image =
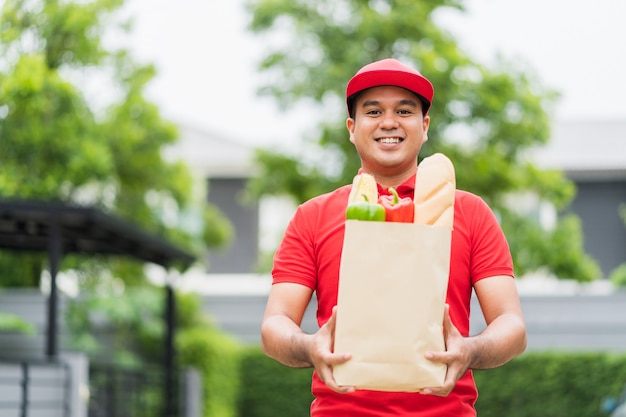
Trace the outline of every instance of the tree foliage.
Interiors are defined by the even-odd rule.
[[[626,287],[626,262],[619,265],[609,274],[609,278],[611,282],[615,285],[619,287]],[[619,205],[619,214],[623,221],[626,228],[626,203],[624,203]]]
[[[420,158],[440,151],[452,158],[456,168],[458,187],[478,194],[486,200],[499,217],[511,245],[518,276],[544,267],[559,277],[587,281],[599,276],[599,268],[582,250],[580,225],[568,218],[561,219],[554,228],[540,227],[537,214],[513,205],[511,196],[535,196],[537,203],[548,202],[558,210],[565,208],[575,193],[574,185],[559,172],[538,169],[528,157],[528,151],[546,144],[550,136],[550,121],[546,110],[559,95],[542,87],[529,68],[500,59],[496,68],[489,68],[474,61],[458,47],[454,37],[437,25],[439,13],[463,12],[462,0],[322,0],[314,2],[283,0],[248,0],[246,4],[251,16],[250,31],[267,39],[268,50],[258,67],[266,77],[259,93],[275,97],[282,107],[287,108],[297,102],[310,101],[318,104],[319,131],[305,138],[307,152],[289,154],[270,150],[259,150],[257,159],[265,172],[249,185],[257,195],[269,193],[293,195],[300,202],[341,185],[349,183],[361,164],[345,130],[345,85],[357,69],[374,60],[393,57],[417,68],[431,80],[435,88],[428,142],[424,145]]]
[[[153,65],[136,63],[125,48],[108,45],[116,43],[110,39],[122,39],[130,25],[119,13],[124,0],[65,1],[61,0],[4,0],[0,22],[0,164],[0,198],[37,199],[95,206],[132,221],[200,255],[207,244],[218,245],[228,239],[230,231],[225,217],[193,196],[191,174],[182,162],[166,160],[162,155],[164,149],[175,144],[178,138],[177,126],[161,117],[158,107],[144,97],[144,89],[155,74]],[[40,264],[44,258],[39,255],[18,255],[1,253],[0,262],[6,277],[20,277],[9,284],[38,285],[40,267],[30,268],[27,264]],[[185,227],[185,218],[196,212],[198,228]],[[142,277],[140,266],[134,266],[128,276]],[[89,89],[87,80],[97,80],[98,88]],[[110,264],[120,266],[125,263],[113,260]]]

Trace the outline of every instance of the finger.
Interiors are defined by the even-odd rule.
[[[331,366],[335,366],[346,362],[351,359],[352,356],[351,353],[344,352],[342,353],[334,353],[330,355],[327,361],[327,363]]]
[[[350,393],[356,391],[355,387],[351,386],[342,386],[335,384],[337,383],[329,384],[325,384],[331,389],[336,392],[341,394],[345,394]]]
[[[331,366],[326,366],[318,370],[318,375],[323,382],[324,382],[326,386],[335,391],[339,393],[346,393],[355,391],[355,387],[351,386],[346,386],[338,385],[334,378]]]
[[[429,351],[424,354],[425,358],[431,361],[435,362],[446,363],[446,364],[451,361],[450,355],[446,352],[439,352]]]
[[[333,335],[334,336],[335,331],[336,327],[337,317],[337,306],[334,306],[332,309],[330,318],[329,319],[326,324]]]
[[[326,385],[331,389],[339,393],[346,393],[353,392],[356,390],[354,386],[348,386],[338,385],[335,380],[332,376],[332,373],[331,375],[325,382]]]
[[[444,379],[443,385],[439,387],[427,387],[420,390],[420,393],[427,395],[443,396],[447,396],[451,392],[455,385],[455,379],[451,378],[451,374],[448,370]]]
[[[337,306],[333,306],[330,317],[326,324],[328,330],[330,334],[331,348],[331,350],[334,350],[334,346],[336,322],[336,316]]]
[[[334,353],[328,358],[327,362],[330,366],[329,371],[325,376],[324,383],[331,389],[336,392],[344,394],[355,391],[355,387],[351,386],[341,386],[337,384],[332,373],[332,367],[339,364],[344,363],[351,359],[352,355],[349,353]],[[334,351],[334,340],[336,324],[337,306],[333,306],[330,317],[325,325],[330,334],[331,342],[331,350]]]
[[[445,387],[437,387],[425,388],[419,391],[420,393],[424,395],[445,396],[449,395],[451,391],[451,389],[444,386]]]
[[[449,312],[450,308],[449,304],[446,303],[444,308],[443,329],[444,335],[446,335],[447,336],[450,332],[453,326],[451,321],[450,314]]]
[[[343,353],[332,353],[326,357],[324,361],[326,365],[327,365],[332,369],[333,367],[349,361],[352,357],[351,353],[345,352],[341,352]]]
[[[356,391],[355,387],[351,386],[336,386],[336,387],[335,391],[339,393],[344,394],[350,393]]]

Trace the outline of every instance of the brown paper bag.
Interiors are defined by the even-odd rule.
[[[334,378],[338,384],[373,390],[414,392],[421,388],[442,386],[447,368],[445,364],[430,361],[423,357],[426,351],[444,351],[443,319],[449,272],[451,232],[448,228],[417,224],[347,220],[341,261],[334,352],[350,352],[353,356],[349,361],[334,368]]]

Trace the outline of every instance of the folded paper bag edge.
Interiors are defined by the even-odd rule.
[[[390,373],[390,364],[386,363],[360,363],[358,371],[351,370],[350,374],[344,378],[341,371],[347,363],[336,365],[333,370],[335,380],[339,386],[353,386],[357,389],[396,392],[416,392],[424,388],[434,388],[443,386],[444,381],[447,368],[446,364],[438,362],[431,362],[425,367],[423,366],[410,372],[406,372],[408,368],[403,364],[395,364],[394,368]],[[376,370],[381,367],[386,368],[387,379],[383,379],[374,377],[381,373]]]

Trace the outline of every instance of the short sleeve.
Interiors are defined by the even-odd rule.
[[[471,217],[472,242],[471,243],[471,276],[473,282],[492,276],[503,275],[514,276],[513,264],[509,246],[503,231],[495,215],[483,199],[477,197],[475,200],[474,213]]]
[[[306,207],[301,204],[296,211],[293,217],[289,222],[282,240],[274,256],[274,265],[272,271],[273,283],[277,283],[288,282],[301,284],[315,290],[317,277],[315,256],[314,249],[314,233],[305,213]]]

